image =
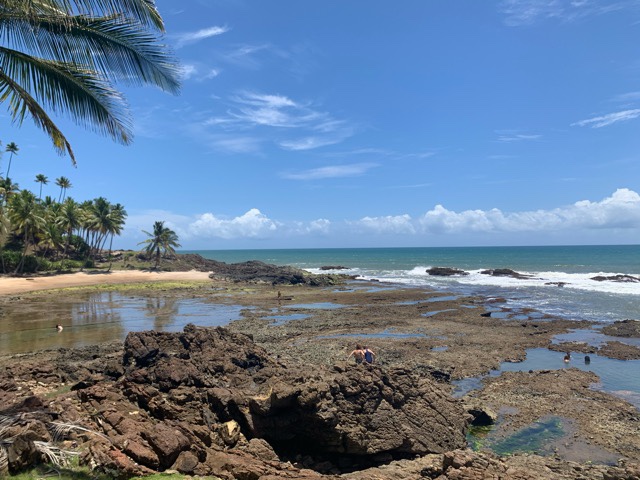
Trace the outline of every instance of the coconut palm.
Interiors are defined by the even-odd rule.
[[[24,246],[20,262],[17,265],[15,273],[22,271],[25,258],[29,248],[33,243],[36,233],[44,226],[45,222],[42,213],[42,209],[32,192],[23,189],[21,192],[11,197],[9,205],[9,218],[15,232],[22,236]]]
[[[61,177],[57,178],[55,182],[56,186],[60,187],[61,189],[58,202],[59,202],[64,199],[66,192],[67,189],[72,188],[72,185],[70,181],[67,177],[61,176]]]
[[[40,183],[39,200],[41,199],[42,189],[43,184],[48,184],[48,178],[43,174],[37,174],[35,178],[35,183]]]
[[[145,251],[146,253],[155,257],[155,268],[157,269],[159,265],[161,254],[165,255],[169,254],[171,255],[175,254],[175,248],[181,246],[178,242],[178,237],[176,233],[167,227],[164,227],[164,221],[155,221],[153,228],[153,232],[142,231],[150,237],[138,245],[146,244]]]
[[[6,145],[5,150],[5,151],[10,153],[10,156],[7,170],[6,175],[7,179],[9,176],[10,168],[13,155],[18,153],[17,152],[19,151],[19,147],[13,141]]]
[[[2,199],[2,203],[6,205],[10,197],[16,193],[19,189],[19,185],[15,183],[9,178],[4,178],[0,177],[0,196]]]
[[[65,242],[63,255],[66,256],[68,251],[69,246],[72,237],[73,231],[81,227],[82,223],[81,210],[79,204],[71,198],[67,198],[61,205],[59,211],[56,216],[56,223],[65,233]]]
[[[153,0],[0,0],[0,101],[5,102],[14,121],[21,124],[28,115],[50,138],[59,154],[69,154],[74,165],[75,158],[71,145],[51,118],[49,113],[66,113],[77,123],[124,144],[129,144],[132,139],[128,109],[122,93],[115,89],[114,84],[153,85],[175,94],[179,89],[179,67],[160,40],[165,26]]]

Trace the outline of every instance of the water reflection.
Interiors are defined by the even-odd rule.
[[[123,340],[128,332],[154,329],[160,331],[181,331],[188,322],[203,326],[222,326],[241,317],[242,306],[236,305],[213,304],[201,299],[181,299],[154,295],[138,296],[129,296],[116,292],[99,292],[101,293],[66,295],[62,297],[42,297],[22,300],[19,304],[8,304],[2,309],[0,323],[0,354],[15,354],[48,349],[80,347],[115,340]],[[64,327],[59,333],[56,329],[56,323]]]

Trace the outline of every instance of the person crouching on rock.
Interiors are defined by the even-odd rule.
[[[369,364],[373,364],[375,359],[375,353],[366,346],[363,346],[364,358],[365,362]]]
[[[357,343],[355,349],[351,352],[347,358],[347,361],[353,356],[355,360],[356,364],[362,364],[365,358],[365,352],[362,346],[358,344]]]
[[[63,326],[60,324],[56,324],[56,329],[59,333],[60,332],[63,330]]]

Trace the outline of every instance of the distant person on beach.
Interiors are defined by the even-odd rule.
[[[57,324],[56,327],[57,332],[61,332],[63,330],[63,326],[61,324]]]
[[[363,346],[364,355],[364,359],[366,363],[371,364],[373,364],[375,359],[375,353],[366,346]]]
[[[355,360],[356,364],[362,364],[365,359],[365,352],[363,348],[360,344],[356,344],[356,345],[355,349],[351,352],[347,358],[347,360],[353,356]]]

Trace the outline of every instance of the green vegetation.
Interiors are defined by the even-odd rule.
[[[147,254],[152,255],[155,259],[155,268],[157,269],[160,261],[161,255],[175,255],[175,248],[180,246],[177,234],[172,230],[167,227],[164,227],[164,222],[160,221],[156,221],[153,228],[153,232],[143,231],[150,237],[139,244],[146,244],[145,250]]]
[[[71,145],[52,119],[49,112],[66,114],[78,124],[91,129],[125,145],[132,142],[131,124],[125,97],[115,87],[116,83],[156,86],[167,92],[177,93],[179,89],[179,72],[178,65],[160,42],[164,29],[164,24],[153,0],[0,0],[0,23],[3,33],[0,43],[0,101],[5,103],[14,122],[20,125],[27,116],[51,138],[54,148],[61,154],[68,154],[75,165],[75,158]],[[13,142],[5,148],[11,155],[9,162],[19,150]]]
[[[122,204],[112,204],[102,197],[79,203],[70,197],[64,198],[64,193],[72,184],[62,176],[55,183],[62,188],[58,202],[49,196],[41,199],[42,186],[48,182],[44,175],[38,175],[35,181],[41,184],[39,197],[27,189],[21,189],[8,178],[0,177],[0,184],[5,188],[0,188],[0,273],[31,273],[39,271],[65,271],[93,267],[101,257],[107,241],[109,239],[109,257],[114,236],[121,233],[127,214]]]
[[[57,480],[112,480],[114,475],[103,474],[92,472],[88,469],[79,467],[75,468],[59,468],[47,465],[43,465],[39,467],[16,475],[5,477],[9,480],[41,480],[44,478],[54,478]],[[174,473],[170,474],[166,473],[159,473],[148,476],[140,477],[135,477],[129,480],[191,480],[195,477]],[[199,480],[220,480],[219,477],[208,476],[206,477],[198,477]]]

